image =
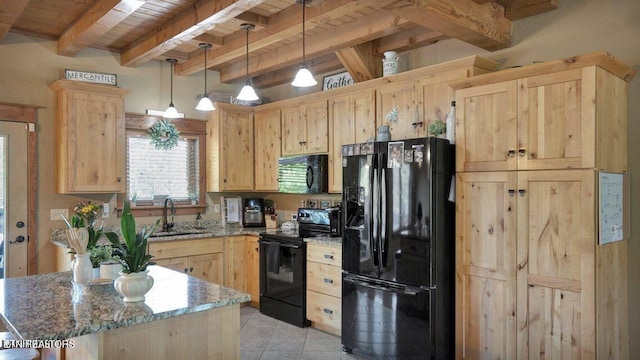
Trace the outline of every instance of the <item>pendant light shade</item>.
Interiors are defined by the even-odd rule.
[[[208,95],[207,88],[207,51],[212,47],[211,44],[205,43],[200,43],[199,45],[204,51],[204,59],[205,57],[204,64],[204,92],[202,97],[196,107],[196,110],[203,111],[211,111],[216,110],[214,106]]]
[[[312,0],[296,0],[296,3],[302,4],[302,39],[303,57],[303,61],[300,69],[297,73],[294,79],[291,84],[295,87],[308,87],[316,85],[317,83],[312,74],[308,69],[306,65],[305,42],[305,10],[306,4],[311,3]]]
[[[254,24],[243,23],[245,24],[241,24],[241,27],[246,30],[246,79],[244,85],[238,95],[237,99],[245,101],[254,101],[259,99],[249,80],[249,31],[254,29]]]
[[[177,59],[167,59],[165,60],[171,64],[171,98],[169,106],[165,111],[164,117],[167,118],[175,118],[179,117],[179,114],[173,103],[173,83],[174,65],[177,61]]]

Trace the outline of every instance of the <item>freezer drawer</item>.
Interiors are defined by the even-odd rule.
[[[370,284],[357,280],[353,282],[347,278],[343,278],[343,287],[342,312],[349,315],[342,318],[342,333],[341,337],[343,346],[347,351],[351,350],[355,354],[375,359],[401,359],[405,360],[414,359],[433,359],[434,350],[433,331],[431,321],[430,309],[432,291],[410,288],[404,291],[401,286],[389,289],[377,284]]]

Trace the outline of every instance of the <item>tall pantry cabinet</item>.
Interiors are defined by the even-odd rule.
[[[628,84],[635,72],[607,53],[599,52],[568,59],[526,66],[453,82],[452,86],[456,91],[456,171],[456,359],[581,359],[628,358],[627,301],[627,240],[603,245],[598,244],[598,177],[600,171],[627,173],[627,118]]]

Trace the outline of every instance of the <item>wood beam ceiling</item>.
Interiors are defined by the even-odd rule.
[[[382,74],[380,62],[378,58],[373,56],[373,49],[374,47],[371,41],[351,47],[336,50],[336,55],[344,67],[349,73],[355,82],[360,82],[373,79],[378,77]]]
[[[226,22],[244,13],[265,0],[202,0],[161,26],[155,31],[125,47],[121,54],[121,66],[136,66],[144,63],[178,46],[181,42],[190,40],[204,33],[219,24]]]
[[[93,43],[99,38],[125,19],[141,6],[143,5],[145,1],[117,0],[98,0],[93,6],[70,27],[66,30],[58,40],[57,44],[58,54],[71,57],[77,55],[80,51]]]
[[[464,0],[402,0],[390,5],[377,6],[414,23],[487,50],[494,51],[511,46],[512,33],[512,22],[504,17],[504,11],[503,7],[495,3],[478,4],[472,1]],[[369,0],[373,4],[377,4],[379,0]]]
[[[558,9],[558,0],[494,0],[499,4],[505,8],[505,17],[508,19],[513,21],[527,17],[536,15],[553,10]],[[481,5],[490,1],[491,0],[472,0],[476,3]]]
[[[29,2],[29,0],[0,0],[0,40],[2,40],[12,26],[21,14]]]
[[[291,66],[273,71],[254,77],[252,82],[254,87],[258,89],[275,86],[291,82],[300,68],[299,63]],[[307,66],[310,71],[315,74],[325,73],[336,70],[343,69],[343,65],[333,52],[307,61]]]

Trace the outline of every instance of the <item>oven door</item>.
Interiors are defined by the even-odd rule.
[[[260,292],[262,296],[298,307],[304,307],[305,301],[306,271],[305,272],[306,257],[305,244],[301,241],[290,242],[273,238],[261,238],[260,242]]]

